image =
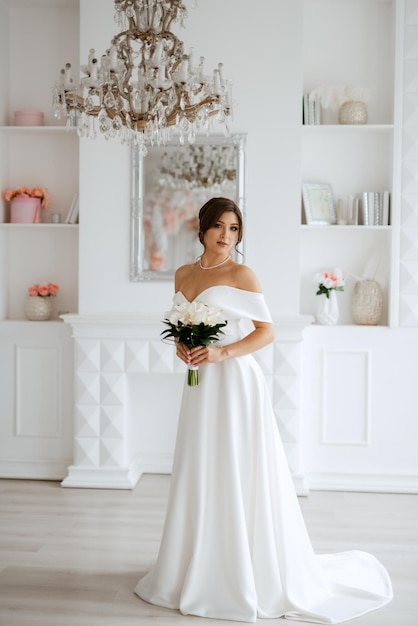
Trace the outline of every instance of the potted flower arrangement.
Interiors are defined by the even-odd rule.
[[[332,270],[326,270],[316,273],[313,278],[314,282],[318,283],[316,295],[321,296],[317,308],[317,321],[322,324],[332,325],[337,323],[339,316],[338,302],[336,296],[336,291],[344,291],[345,281],[343,272],[339,267]]]
[[[31,188],[24,186],[7,190],[4,194],[5,200],[11,203],[11,208],[10,221],[13,223],[40,223],[40,209],[48,206],[50,199],[48,189],[40,187]]]
[[[52,311],[52,306],[51,297],[56,296],[59,290],[59,286],[57,284],[49,282],[44,284],[35,284],[28,288],[29,297],[25,306],[25,314],[27,318],[32,321],[44,321],[50,319]]]

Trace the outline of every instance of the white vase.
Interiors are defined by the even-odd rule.
[[[52,312],[52,302],[50,296],[41,297],[43,296],[29,296],[26,302],[24,310],[26,316],[28,320],[35,321],[45,321],[50,319]]]
[[[316,318],[318,323],[324,325],[334,325],[338,322],[339,316],[339,310],[337,296],[335,290],[331,289],[329,292],[329,299],[325,294],[318,296],[318,300]]]

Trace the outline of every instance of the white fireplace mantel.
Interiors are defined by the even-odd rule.
[[[170,473],[175,440],[175,429],[172,424],[177,420],[179,394],[183,384],[185,365],[176,357],[172,346],[162,342],[160,335],[163,326],[158,316],[119,315],[65,315],[61,318],[71,326],[75,349],[74,368],[74,450],[73,463],[68,469],[68,474],[61,484],[65,487],[107,488],[132,489],[143,473]],[[273,344],[255,354],[268,382],[275,414],[297,490],[299,494],[307,493],[302,467],[300,432],[300,377],[301,345],[304,330],[312,321],[310,315],[275,319],[276,338]],[[153,416],[153,409],[159,413]],[[161,434],[161,448],[158,444]]]

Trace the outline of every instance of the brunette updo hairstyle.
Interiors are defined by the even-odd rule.
[[[203,245],[205,232],[216,224],[223,213],[227,211],[233,212],[237,216],[238,228],[237,239],[235,247],[241,242],[243,234],[243,221],[242,214],[238,206],[230,199],[222,197],[214,197],[207,201],[201,208],[199,212],[199,240]]]

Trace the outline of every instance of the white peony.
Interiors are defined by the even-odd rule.
[[[190,303],[186,302],[181,304],[174,305],[172,309],[165,314],[165,317],[171,324],[176,325],[180,322],[185,325],[198,325],[202,323],[208,326],[213,326],[220,323],[223,323],[225,320],[221,309],[209,306],[206,304],[198,301],[194,301]]]

